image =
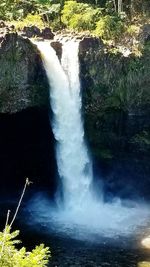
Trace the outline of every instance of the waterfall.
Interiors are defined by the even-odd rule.
[[[50,86],[50,104],[52,108],[53,114],[52,126],[54,135],[56,140],[56,155],[58,170],[61,182],[61,188],[58,190],[63,192],[63,198],[57,197],[58,205],[57,210],[49,201],[49,200],[40,194],[34,197],[29,204],[29,210],[32,215],[31,223],[40,223],[40,225],[47,225],[49,231],[51,231],[68,234],[74,238],[89,239],[94,238],[93,233],[96,233],[96,240],[99,233],[99,241],[102,236],[117,238],[120,235],[131,235],[137,231],[138,226],[145,225],[149,214],[149,209],[144,203],[130,203],[130,201],[124,205],[120,199],[116,199],[108,203],[104,203],[101,198],[96,199],[91,192],[91,185],[93,177],[92,170],[92,165],[88,154],[88,150],[85,142],[81,111],[81,100],[79,74],[78,47],[78,42],[71,40],[63,43],[63,49],[61,63],[56,55],[55,50],[51,47],[49,42],[37,42],[36,44],[41,52],[43,62]]]
[[[73,40],[71,40],[63,43],[61,64],[54,50],[48,42],[38,42],[37,44],[42,54],[43,63],[46,71],[50,87],[50,100],[53,113],[53,120],[52,125],[54,136],[57,141],[56,146],[56,155],[58,170],[62,183],[62,189],[64,201],[63,202],[65,208],[78,209],[82,206],[90,192],[90,187],[92,179],[92,168],[84,138],[84,132],[81,114],[81,96],[80,91],[79,70],[78,51],[79,43]]]

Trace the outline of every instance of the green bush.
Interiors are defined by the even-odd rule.
[[[37,0],[32,0],[28,1],[24,0],[4,0],[0,2],[0,19],[9,21],[14,20],[19,20],[24,18],[30,13],[34,14],[32,13],[38,12],[39,9],[41,5],[37,4],[39,3],[35,1]]]
[[[101,17],[97,23],[96,22],[96,27],[95,34],[100,37],[104,40],[107,40],[118,39],[123,32],[124,32],[125,28],[123,21],[117,16],[113,16],[108,15]]]
[[[12,21],[12,22],[14,25],[16,29],[23,29],[26,25],[27,27],[30,26],[36,26],[41,29],[44,28],[44,24],[40,15],[38,14],[33,14],[35,15],[29,14],[28,13],[27,17],[22,20],[18,21]]]
[[[44,247],[44,245],[42,244],[38,246],[35,247],[31,252],[27,252],[25,247],[23,247],[19,249],[16,247],[20,242],[19,240],[16,240],[17,235],[18,237],[19,232],[18,230],[11,233],[10,231],[10,227],[8,225],[4,230],[3,232],[0,232],[0,266],[3,267],[46,267],[48,263],[48,260],[51,255],[48,247]]]
[[[91,6],[87,4],[82,3],[78,3],[75,1],[68,1],[66,2],[65,3],[64,8],[62,12],[62,21],[68,28],[80,31],[81,30],[94,30],[97,22],[102,12],[102,9],[98,8],[94,8]]]

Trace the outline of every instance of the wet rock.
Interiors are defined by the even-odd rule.
[[[23,32],[26,37],[31,38],[36,36],[40,36],[41,34],[40,29],[38,27],[34,26],[29,27],[25,26],[23,29]]]
[[[103,47],[103,43],[99,38],[95,37],[84,37],[80,42],[79,47],[80,53],[87,51],[91,48],[94,49],[101,49],[99,48]]]
[[[60,41],[54,41],[56,42],[51,42],[51,46],[54,48],[59,59],[60,61],[62,54],[62,43],[58,42]]]
[[[41,37],[43,37],[45,39],[53,39],[54,38],[54,34],[51,30],[51,29],[47,27],[43,29],[41,33]]]
[[[146,24],[141,27],[141,31],[139,35],[139,38],[140,42],[145,42],[150,40],[150,24]]]

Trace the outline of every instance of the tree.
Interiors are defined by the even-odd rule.
[[[62,20],[63,22],[68,28],[73,29],[80,31],[83,30],[87,30],[91,31],[95,29],[96,25],[96,23],[101,15],[102,12],[100,8],[95,8],[88,4],[80,3],[79,3],[76,1],[66,1],[64,8],[62,12]]]

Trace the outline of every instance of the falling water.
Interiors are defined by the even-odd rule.
[[[57,197],[59,209],[56,210],[51,207],[48,200],[40,195],[36,197],[30,202],[29,206],[32,211],[33,220],[42,224],[43,222],[52,230],[54,226],[54,231],[72,235],[77,238],[88,238],[89,233],[96,233],[102,235],[114,237],[118,235],[125,235],[132,234],[135,229],[140,225],[144,225],[149,215],[149,211],[146,205],[135,203],[128,203],[130,207],[122,205],[120,198],[110,203],[105,203],[100,199],[95,199],[91,191],[91,185],[93,177],[91,163],[84,137],[84,132],[81,113],[81,100],[79,74],[78,49],[78,42],[71,40],[63,43],[63,47],[61,64],[54,50],[48,42],[40,42],[36,43],[41,52],[44,66],[46,71],[50,86],[50,103],[52,108],[53,114],[52,128],[56,141],[56,155],[59,174],[61,181],[61,188],[58,190],[63,192],[63,198]]]
[[[53,119],[53,130],[56,141],[57,139],[56,155],[59,174],[62,182],[64,202],[64,206],[67,208],[76,209],[81,207],[90,191],[90,186],[92,179],[92,172],[91,163],[88,154],[87,148],[84,139],[84,133],[81,115],[81,101],[80,88],[79,73],[78,50],[79,43],[72,40],[63,44],[62,58],[60,63],[53,48],[51,47],[49,43],[43,42],[38,42],[38,48],[41,50],[44,64],[50,85],[50,100],[54,116]]]

